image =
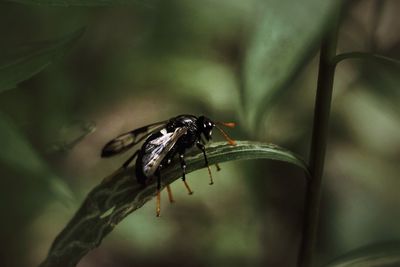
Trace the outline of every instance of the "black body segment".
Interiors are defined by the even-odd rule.
[[[139,183],[146,185],[149,179],[153,178],[157,178],[157,217],[160,213],[160,201],[161,179],[161,172],[164,167],[170,164],[171,160],[179,155],[182,171],[182,179],[190,195],[192,192],[186,181],[186,163],[184,157],[187,150],[196,147],[201,150],[204,156],[205,165],[208,169],[210,177],[210,184],[213,183],[205,149],[205,143],[211,140],[212,133],[215,123],[209,119],[203,116],[197,117],[193,115],[180,115],[169,120],[155,123],[137,129],[123,134],[108,142],[104,147],[101,154],[102,157],[108,157],[125,152],[142,141],[144,141],[140,149],[135,152],[123,165],[125,169],[136,158],[135,170],[137,179]],[[169,190],[170,199],[173,198]]]
[[[138,156],[136,163],[136,175],[140,183],[145,184],[147,179],[153,176],[155,172],[155,168],[162,168],[170,164],[171,160],[177,155],[184,155],[187,149],[194,147],[197,142],[201,141],[202,129],[198,124],[198,117],[191,115],[181,115],[174,118],[170,119],[163,129],[150,135],[143,144]],[[183,181],[185,178],[183,174]]]
[[[136,174],[139,182],[144,184],[148,177],[153,177],[157,170],[166,165],[170,164],[171,155],[174,151],[174,147],[180,138],[187,133],[187,128],[183,127],[177,127],[173,132],[169,132],[164,128],[160,131],[152,134],[147,138],[139,152],[138,157],[136,163]]]

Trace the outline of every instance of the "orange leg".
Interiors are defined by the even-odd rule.
[[[184,179],[183,181],[185,186],[188,191],[189,196],[190,195],[194,193],[193,192],[190,188],[186,181]]]
[[[174,203],[175,202],[173,197],[170,185],[167,185],[166,187],[167,189],[169,201],[170,203]]]
[[[209,172],[210,183],[208,184],[213,185],[214,183],[211,171],[209,166],[207,163],[208,174]]]

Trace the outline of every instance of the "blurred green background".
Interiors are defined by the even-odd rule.
[[[307,158],[310,142],[318,62],[318,48],[321,35],[331,22],[329,14],[336,8],[335,1],[288,1],[228,0],[214,1],[153,0],[139,1],[117,7],[53,7],[0,2],[0,61],[24,51],[24,45],[46,46],[45,41],[61,39],[84,27],[84,33],[38,74],[0,95],[0,205],[1,209],[0,234],[0,266],[36,266],[43,260],[54,238],[73,215],[87,193],[106,176],[118,168],[129,154],[110,159],[100,159],[100,150],[106,142],[120,133],[184,113],[204,115],[219,121],[237,121],[239,126],[228,133],[236,139],[271,142],[287,148]],[[94,250],[79,263],[78,267],[133,266],[295,266],[301,234],[305,182],[301,170],[287,164],[261,161],[223,163],[221,172],[214,172],[215,184],[209,187],[207,171],[203,169],[187,176],[195,195],[189,197],[180,181],[171,185],[177,202],[169,206],[166,195],[162,195],[162,218],[155,218],[155,201],[151,201],[126,219]],[[400,154],[400,75],[398,67],[373,61],[350,60],[339,64],[336,74],[317,253],[317,263],[322,264],[339,255],[365,244],[400,238],[399,166]],[[395,0],[377,1],[354,1],[345,7],[345,17],[340,31],[339,52],[371,51],[393,58],[400,58],[400,2]]]

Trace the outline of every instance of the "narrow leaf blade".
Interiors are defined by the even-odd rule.
[[[126,169],[121,169],[107,177],[89,193],[81,207],[55,240],[46,259],[40,266],[44,267],[57,266],[75,266],[85,254],[99,245],[104,237],[123,219],[129,214],[141,207],[156,194],[156,182],[154,178],[146,187],[136,182],[134,167]],[[269,159],[287,162],[302,168],[309,177],[308,167],[302,159],[291,152],[275,145],[256,142],[238,141],[236,146],[229,145],[224,142],[212,143],[206,150],[209,164],[219,163],[236,160],[263,159]],[[162,172],[162,181],[163,187],[181,177],[182,172],[179,161],[175,160],[171,165]],[[200,169],[205,167],[203,154],[197,150],[186,156],[187,173]]]
[[[350,252],[340,257],[324,267],[391,267],[400,266],[400,241],[394,241],[386,243],[370,245]]]
[[[21,82],[30,78],[41,71],[53,62],[65,54],[72,45],[81,37],[83,31],[82,29],[57,40],[26,44],[19,47],[10,48],[9,51],[2,51],[0,59],[0,92],[14,88]]]
[[[55,6],[65,7],[74,6],[115,6],[132,4],[133,3],[138,2],[138,0],[7,0],[5,1],[14,2],[30,5],[34,5]]]
[[[306,163],[300,157],[289,151],[276,145],[272,144],[247,141],[240,141],[234,146],[228,145],[224,142],[217,142],[210,145],[207,149],[207,157],[210,164],[220,163],[228,161],[239,160],[262,159],[267,159],[287,162],[295,165],[303,169],[308,176],[308,168]],[[204,159],[202,154],[197,154],[193,156],[189,155],[186,161],[188,162],[188,167],[187,171],[190,172],[204,167]],[[181,170],[177,164],[175,170],[178,177],[181,175]]]
[[[400,66],[400,60],[398,60],[394,58],[383,56],[383,55],[366,52],[347,52],[349,53],[344,53],[337,55],[334,59],[334,63],[337,64],[340,62],[344,60],[353,59],[357,59],[374,60],[379,62],[392,64],[395,67],[399,68]]]

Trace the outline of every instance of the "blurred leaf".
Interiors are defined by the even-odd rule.
[[[325,266],[328,267],[393,267],[400,266],[400,241],[392,241],[394,242],[387,243],[377,244],[364,247],[350,252],[340,257],[331,263]]]
[[[294,77],[301,69],[304,64],[317,49],[321,36],[331,17],[330,15],[337,7],[340,1],[328,0],[330,1],[310,0],[299,1],[283,0],[270,0],[266,1],[262,1],[263,5],[259,8],[261,17],[249,45],[245,61],[244,72],[244,82],[243,95],[246,120],[250,129],[255,129],[262,116],[279,94],[283,93],[282,91],[289,86]]]
[[[58,140],[54,141],[50,146],[48,153],[55,153],[59,152],[64,153],[69,151],[75,147],[79,143],[88,135],[92,133],[96,130],[96,124],[92,121],[88,121],[76,120],[62,126],[58,134]]]
[[[0,92],[14,88],[21,82],[30,78],[41,71],[50,64],[65,54],[70,47],[82,36],[83,30],[81,29],[71,34],[67,35],[62,38],[57,40],[32,43],[17,47],[10,47],[8,52],[3,48],[0,58]]]
[[[344,53],[336,55],[334,59],[334,63],[337,64],[342,61],[344,60],[351,59],[361,59],[372,60],[381,61],[382,63],[386,63],[393,64],[393,66],[399,68],[400,66],[400,61],[396,59],[377,54],[365,52],[351,52],[347,53]]]
[[[56,6],[66,7],[71,6],[109,6],[126,5],[134,3],[141,2],[138,0],[6,0],[6,1],[19,3],[31,5],[35,5]]]
[[[20,169],[26,172],[31,172],[37,174],[42,173],[45,168],[38,155],[24,137],[19,131],[4,115],[0,113],[0,139],[1,141],[0,160],[8,165],[12,166],[13,168]]]
[[[358,66],[360,70],[360,75],[354,84],[360,82],[365,85],[364,88],[370,91],[381,104],[382,106],[391,108],[395,113],[400,114],[400,107],[398,104],[400,100],[400,95],[399,84],[400,86],[399,67],[400,65],[397,60],[391,58],[391,61],[385,60],[377,60],[359,61],[360,64]]]
[[[0,161],[12,168],[32,177],[38,177],[47,180],[50,186],[57,196],[64,200],[71,199],[72,194],[66,184],[56,176],[50,172],[46,165],[27,140],[13,124],[10,120],[0,113],[0,140],[1,144],[0,157]]]
[[[132,167],[127,169],[121,168],[106,178],[88,194],[84,202],[68,224],[56,238],[46,259],[40,266],[44,267],[75,266],[86,253],[99,245],[104,237],[113,230],[115,226],[129,214],[142,206],[156,194],[156,179],[151,180],[146,187],[136,181],[135,172]],[[291,163],[302,168],[308,174],[307,164],[300,158],[291,152],[272,144],[243,141],[238,141],[235,146],[229,145],[224,142],[216,142],[206,148],[209,165],[234,160],[257,159],[272,159]],[[173,182],[182,176],[182,170],[179,162],[176,158],[162,173],[162,187]],[[203,153],[197,150],[187,155],[186,161],[188,173],[205,167]]]

